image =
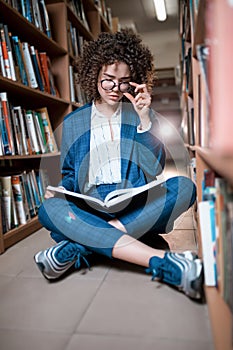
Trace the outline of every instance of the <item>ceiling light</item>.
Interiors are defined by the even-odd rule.
[[[154,2],[154,3],[156,14],[158,21],[165,21],[167,17],[165,5],[165,0],[153,0]]]

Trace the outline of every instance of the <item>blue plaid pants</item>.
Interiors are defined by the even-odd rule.
[[[115,213],[110,213],[94,210],[86,205],[86,207],[80,206],[76,203],[60,198],[53,197],[44,201],[39,210],[39,220],[43,226],[51,232],[51,235],[57,242],[63,239],[74,241],[97,253],[112,257],[112,249],[116,243],[124,233],[107,222],[116,217],[125,227],[129,235],[137,239],[141,240],[144,235],[150,234],[153,240],[153,235],[160,233],[166,233],[172,230],[174,222],[182,213],[186,211],[192,206],[196,199],[196,188],[193,182],[189,178],[182,176],[177,176],[168,180],[160,187],[154,189],[147,194],[143,194],[135,197],[127,207],[120,211]]]

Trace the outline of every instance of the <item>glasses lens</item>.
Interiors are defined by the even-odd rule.
[[[109,91],[113,89],[115,85],[114,81],[110,80],[102,80],[101,83],[102,88],[105,90],[109,90]]]
[[[130,84],[127,82],[121,82],[119,85],[119,90],[123,93],[128,91],[130,87]]]

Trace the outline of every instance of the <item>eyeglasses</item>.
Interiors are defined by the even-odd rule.
[[[119,90],[119,91],[123,93],[127,92],[129,90],[130,86],[129,82],[121,82],[117,84],[112,80],[110,79],[105,79],[100,81],[101,86],[104,90],[109,91],[113,90],[117,85]]]

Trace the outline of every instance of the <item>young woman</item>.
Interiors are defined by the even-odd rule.
[[[149,49],[143,45],[140,38],[129,30],[123,30],[114,34],[102,33],[97,40],[89,42],[84,46],[82,57],[78,59],[76,67],[79,75],[79,81],[90,102],[67,116],[64,121],[61,154],[61,166],[62,180],[59,185],[70,191],[79,192],[104,199],[108,193],[115,189],[141,186],[152,181],[161,174],[165,165],[165,148],[160,136],[158,117],[151,109],[151,92],[155,78],[153,57]],[[171,231],[174,221],[195,202],[196,194],[195,187],[189,178],[177,175],[150,191],[134,198],[126,205],[113,212],[98,210],[86,204],[55,197],[53,193],[47,191],[45,200],[39,211],[39,220],[50,232],[57,245],[35,254],[35,261],[46,279],[57,279],[73,265],[79,267],[81,258],[88,262],[86,256],[93,252],[146,267],[146,271],[163,282],[173,285],[190,297],[197,299],[201,298],[202,284],[202,264],[196,255],[189,252],[179,254],[157,249],[143,242],[150,237],[151,242],[157,234]]]

